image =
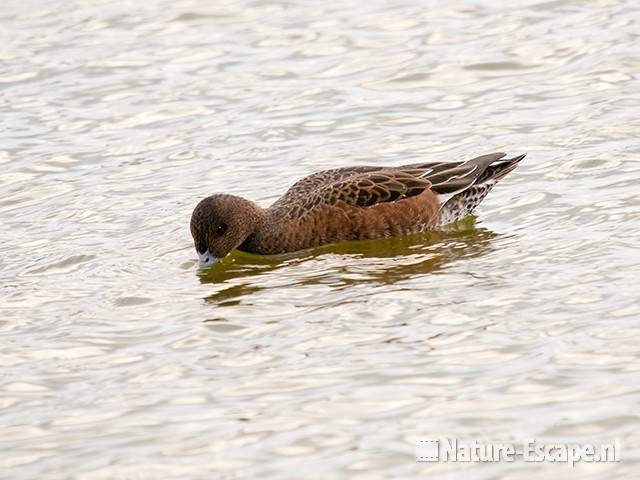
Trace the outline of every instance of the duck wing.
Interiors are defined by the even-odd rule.
[[[432,186],[429,180],[420,176],[420,171],[415,169],[388,168],[390,169],[382,169],[353,176],[343,180],[327,185],[319,190],[317,194],[323,204],[335,205],[341,202],[352,206],[363,207],[370,207],[380,203],[391,202],[421,194]]]
[[[435,162],[411,164],[397,167],[367,166],[342,168],[318,172],[302,179],[292,186],[272,207],[284,209],[290,218],[300,218],[315,207],[322,205],[335,205],[343,203],[351,206],[365,208],[388,202],[394,202],[421,194],[426,190],[431,190],[436,194],[441,205],[455,195],[464,191],[483,179],[493,176],[492,172],[498,169],[504,170],[506,166],[517,163],[521,158],[500,161],[506,155],[502,153],[493,153],[462,162]],[[491,170],[492,163],[497,165]]]
[[[388,167],[353,167],[353,168],[330,170],[314,174],[301,180],[295,184],[279,199],[269,208],[291,219],[297,219],[301,218],[318,206],[333,206],[341,204],[364,208],[373,206],[380,203],[391,202],[418,195],[431,187],[431,183],[425,178],[419,178],[423,170],[412,168],[407,169]]]

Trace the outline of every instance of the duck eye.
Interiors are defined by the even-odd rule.
[[[227,225],[223,223],[223,224],[218,225],[216,228],[216,233],[218,236],[222,236],[226,231],[227,229]]]
[[[203,253],[207,250],[206,243],[203,241],[205,240],[200,240],[197,249],[199,253]]]

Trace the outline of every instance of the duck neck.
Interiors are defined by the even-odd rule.
[[[262,231],[264,231],[264,227],[267,222],[265,220],[266,214],[266,210],[260,207],[251,201],[245,200],[247,203],[246,216],[247,214],[246,223],[248,227],[247,237],[237,248],[238,250],[253,253],[260,253],[258,239]]]
[[[264,209],[256,206],[255,229],[238,248],[239,250],[251,253],[266,255],[280,253],[285,251],[284,247],[290,235],[291,220],[279,210],[272,206]]]

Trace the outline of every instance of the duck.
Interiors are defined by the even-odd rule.
[[[516,168],[526,153],[507,159],[505,153],[497,152],[462,161],[417,163],[392,167],[380,166],[351,166],[316,172],[296,182],[269,207],[263,208],[249,200],[238,196],[220,193],[211,195],[201,200],[194,208],[190,222],[190,230],[201,267],[210,267],[234,250],[263,255],[281,254],[349,240],[361,240],[403,236],[437,229],[471,215],[499,180]]]

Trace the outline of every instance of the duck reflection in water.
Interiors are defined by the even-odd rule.
[[[337,290],[356,284],[392,284],[417,276],[444,271],[459,260],[478,257],[490,252],[495,240],[503,236],[485,228],[476,228],[474,217],[468,217],[444,230],[403,237],[340,243],[289,254],[264,256],[235,252],[222,261],[216,268],[196,271],[201,283],[216,285],[216,291],[205,298],[205,301],[224,306],[234,305],[257,291],[291,285],[329,285]]]

